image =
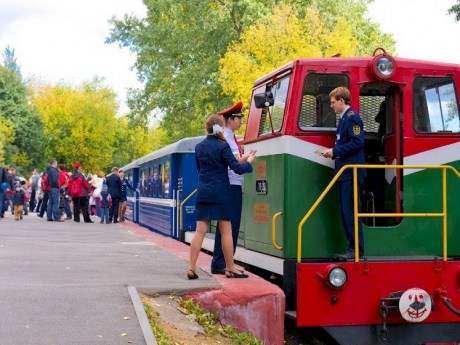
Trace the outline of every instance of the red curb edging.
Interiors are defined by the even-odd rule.
[[[253,274],[249,273],[249,279],[229,279],[222,275],[212,275],[222,285],[222,289],[195,291],[185,294],[197,301],[206,309],[218,313],[222,322],[242,331],[250,332],[255,337],[263,341],[265,345],[282,345],[284,341],[284,328],[285,296],[282,290],[276,286]],[[135,235],[147,241],[152,242],[173,253],[188,262],[189,258],[189,246],[166,236],[153,232],[134,223],[126,221],[120,225]],[[200,268],[209,273],[211,261],[211,257],[201,252],[197,264]]]

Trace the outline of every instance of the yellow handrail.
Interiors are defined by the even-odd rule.
[[[282,247],[277,244],[276,241],[276,220],[279,216],[283,215],[283,212],[279,212],[275,214],[274,215],[272,218],[272,243],[275,248],[279,250],[282,250]]]
[[[340,169],[313,205],[300,222],[298,226],[298,243],[297,262],[301,264],[302,240],[302,227],[338,179],[346,169],[353,169],[353,184],[354,188],[353,192],[354,208],[355,254],[355,262],[359,262],[359,249],[358,218],[361,217],[443,217],[443,261],[447,261],[447,175],[447,170],[451,170],[460,179],[460,173],[453,166],[421,165],[345,165]],[[443,207],[441,213],[358,213],[357,176],[357,169],[405,169],[409,170],[436,169],[442,169],[442,199]]]
[[[180,204],[179,209],[179,230],[182,231],[183,229],[183,206],[197,191],[197,189],[196,189],[188,195]]]

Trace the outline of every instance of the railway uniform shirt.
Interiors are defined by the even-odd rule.
[[[198,171],[197,202],[220,203],[230,203],[230,185],[228,177],[228,167],[230,167],[237,173],[242,174],[252,172],[252,165],[247,162],[240,164],[233,155],[229,146],[226,142],[220,140],[213,135],[208,135],[207,138],[197,145],[195,149],[197,167]]]
[[[224,128],[224,135],[228,144],[229,144],[231,150],[237,160],[239,159],[240,155],[240,150],[236,141],[235,140],[235,136],[233,132],[233,131],[228,128]],[[228,175],[229,179],[231,185],[237,185],[241,186],[243,184],[244,176],[242,175],[236,174],[233,170],[229,169],[228,171]]]
[[[359,114],[354,111],[351,107],[347,107],[341,115],[337,129],[336,140],[336,144],[333,150],[333,159],[335,159],[335,174],[345,165],[350,164],[364,164],[364,135],[363,124]],[[352,169],[348,169],[343,173],[339,179],[339,181],[352,180]],[[365,169],[358,169],[358,178],[361,182],[365,176]]]

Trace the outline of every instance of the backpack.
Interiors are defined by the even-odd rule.
[[[70,185],[69,192],[70,196],[74,198],[75,197],[79,197],[81,196],[82,188],[82,176],[80,176],[76,179],[71,179],[69,185]]]
[[[43,192],[47,192],[51,191],[51,187],[48,183],[48,174],[46,173],[42,175],[41,183],[41,187],[43,191]]]

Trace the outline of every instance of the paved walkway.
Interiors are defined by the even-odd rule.
[[[0,345],[50,345],[135,344],[146,344],[128,290],[129,285],[144,291],[172,291],[180,289],[208,288],[221,286],[213,277],[202,273],[197,281],[189,281],[184,278],[188,263],[151,241],[146,241],[128,231],[126,227],[115,224],[106,225],[97,223],[98,218],[94,217],[95,224],[76,223],[72,221],[61,223],[48,222],[31,213],[21,221],[15,221],[10,212],[0,222]]]

